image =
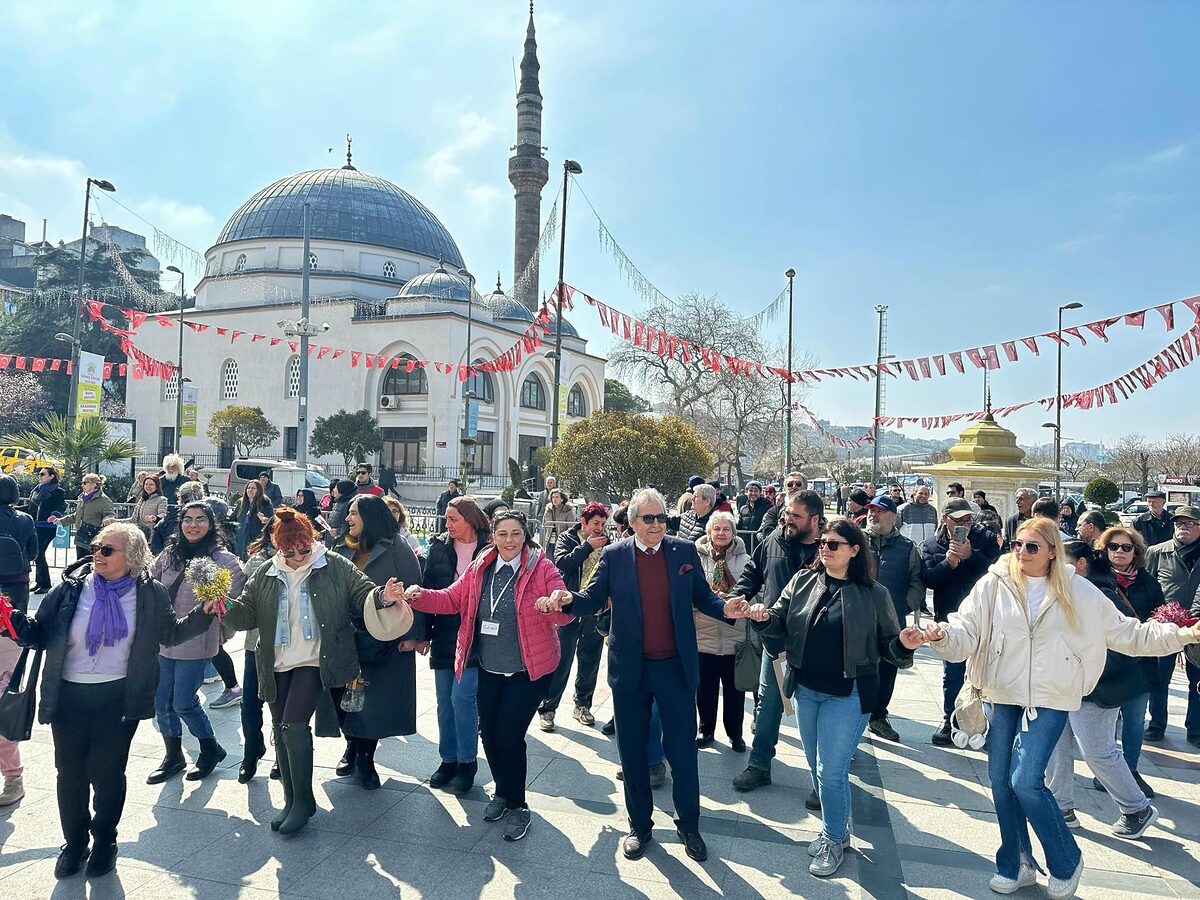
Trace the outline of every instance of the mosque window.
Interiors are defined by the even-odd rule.
[[[541,379],[535,374],[530,374],[525,380],[521,388],[520,407],[544,411],[547,407],[546,389]]]
[[[223,364],[221,371],[221,381],[220,396],[222,400],[228,400],[237,399],[238,393],[238,366],[236,361],[232,359],[227,359]]]
[[[479,371],[468,380],[468,392],[474,391],[477,400],[481,403],[494,403],[495,397],[494,384],[490,373],[485,371]],[[477,366],[484,362],[482,359],[475,359],[473,365]]]
[[[399,357],[399,365],[389,369],[384,378],[381,389],[381,395],[428,395],[428,380],[424,369],[414,364],[410,373],[407,364],[411,361],[415,363],[415,358],[410,355],[406,354]]]
[[[236,260],[234,268],[235,272],[241,272],[246,268],[247,262],[246,254],[239,254]]]
[[[162,400],[175,400],[179,394],[179,372],[176,368],[168,381],[163,382]]]
[[[387,260],[383,267],[383,274],[385,278],[392,279],[396,279],[396,268],[393,262]]]
[[[568,395],[567,410],[567,415],[577,417],[586,417],[587,415],[585,396],[580,385],[578,384],[572,387]]]
[[[310,270],[318,268],[318,255],[314,252],[310,252],[309,259],[309,266]]]
[[[299,397],[300,389],[300,361],[299,356],[292,356],[287,363],[285,382],[285,399],[294,399]]]

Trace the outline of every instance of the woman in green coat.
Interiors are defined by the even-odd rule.
[[[75,525],[74,542],[77,554],[77,559],[91,555],[90,546],[102,528],[115,518],[115,510],[113,502],[104,492],[105,476],[90,472],[81,479],[82,488],[76,510],[72,515],[52,516],[47,520],[54,524]]]
[[[239,600],[228,602],[223,622],[236,630],[260,629],[260,640],[256,655],[260,695],[271,707],[274,737],[285,795],[285,808],[271,823],[273,829],[289,835],[302,829],[317,809],[312,789],[313,743],[310,723],[323,692],[332,691],[336,697],[361,674],[354,636],[356,620],[379,640],[397,639],[411,627],[413,613],[403,599],[403,586],[393,581],[380,588],[345,558],[331,553],[317,540],[310,520],[284,507],[277,511],[272,537],[277,553],[250,577]]]

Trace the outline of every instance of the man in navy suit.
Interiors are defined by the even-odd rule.
[[[641,858],[652,836],[652,802],[647,747],[652,704],[656,702],[662,722],[664,751],[671,766],[677,830],[689,857],[701,862],[707,858],[707,847],[699,832],[699,790],[696,742],[696,696],[699,674],[693,608],[722,621],[745,616],[749,607],[743,599],[725,602],[710,590],[694,544],[666,536],[667,517],[665,500],[657,490],[646,488],[634,493],[627,511],[635,536],[605,548],[591,581],[583,592],[558,591],[538,603],[543,612],[558,608],[581,616],[596,613],[612,600],[612,614],[608,648],[608,679],[612,689],[618,746],[624,773],[624,792],[631,830],[621,846],[626,859]]]

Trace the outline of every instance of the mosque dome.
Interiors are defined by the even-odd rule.
[[[436,270],[412,278],[401,287],[396,296],[402,299],[425,298],[466,301],[470,295],[470,285],[467,279],[457,274],[449,272],[440,264]]]
[[[281,179],[257,192],[231,216],[217,240],[217,244],[246,240],[290,238],[303,238],[303,205],[309,203],[310,238],[364,244],[405,251],[432,259],[441,259],[457,268],[463,265],[461,253],[447,229],[421,202],[396,185],[348,165],[341,168],[306,171]]]

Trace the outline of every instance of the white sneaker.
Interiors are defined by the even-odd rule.
[[[6,776],[4,780],[4,788],[2,793],[0,793],[0,807],[8,806],[16,803],[25,796],[25,790],[23,784],[23,776]]]
[[[808,853],[810,857],[815,858],[820,852],[824,836],[822,835],[811,841],[808,847]],[[841,841],[843,849],[849,849],[851,845],[851,837],[849,832],[846,837]]]
[[[1059,879],[1052,876],[1048,879],[1047,890],[1047,895],[1056,900],[1064,900],[1075,896],[1076,892],[1084,867],[1082,857],[1072,876],[1068,879]]]
[[[1027,863],[1022,860],[1017,878],[1011,878],[997,874],[992,877],[989,883],[989,887],[993,892],[1005,894],[1013,893],[1019,889],[1037,884],[1037,871]]]

